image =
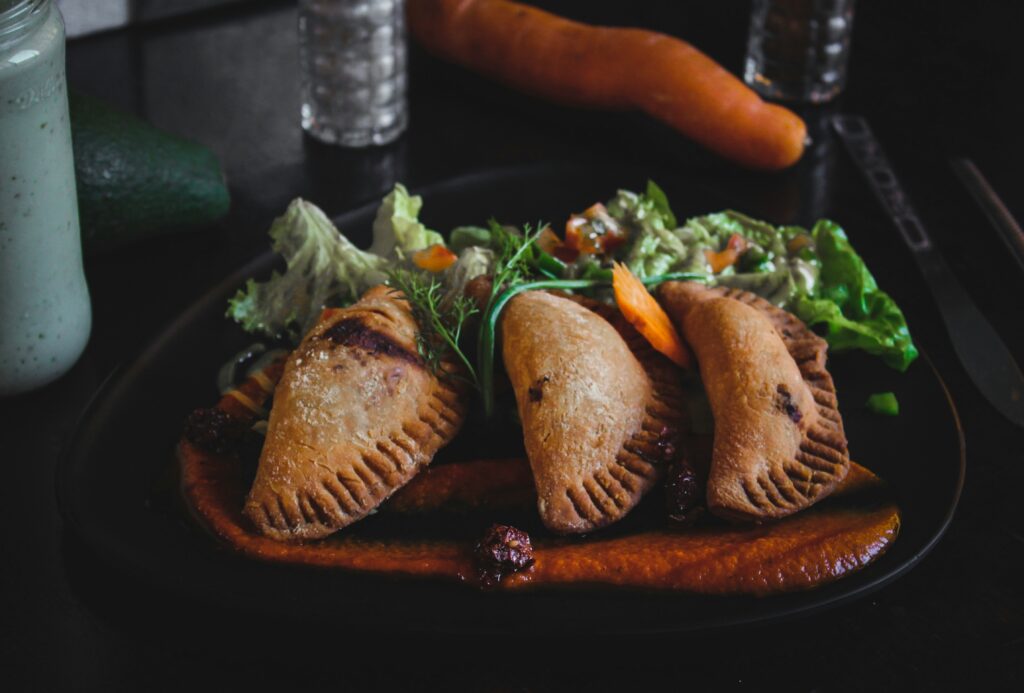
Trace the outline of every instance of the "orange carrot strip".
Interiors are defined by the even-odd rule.
[[[683,368],[692,369],[692,358],[688,350],[683,344],[668,316],[640,280],[623,264],[616,262],[613,266],[613,287],[617,305],[625,318],[655,349]]]
[[[522,91],[562,104],[598,109],[643,111],[721,155],[749,168],[775,170],[790,166],[800,158],[805,148],[806,126],[799,116],[782,106],[767,103],[739,79],[689,43],[666,34],[633,28],[601,27],[579,23],[521,3],[504,0],[408,0],[407,22],[412,36],[431,53]]]
[[[748,246],[747,240],[738,234],[733,234],[729,239],[725,248],[720,251],[705,250],[704,254],[713,272],[717,274],[721,272],[728,267],[734,265]]]
[[[707,260],[713,273],[718,274],[728,267],[736,263],[739,257],[739,253],[735,250],[731,248],[726,248],[721,251],[714,251],[709,249],[705,249],[704,253]]]
[[[446,247],[440,244],[435,244],[415,252],[412,258],[414,264],[421,269],[434,273],[441,272],[457,261],[458,256]]]

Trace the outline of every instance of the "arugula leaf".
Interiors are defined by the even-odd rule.
[[[289,206],[284,214],[273,222],[269,233],[273,241],[273,249],[285,258],[288,269],[282,274],[275,271],[267,282],[257,282],[252,279],[229,301],[227,316],[235,320],[248,332],[259,333],[273,338],[285,336],[296,342],[312,326],[324,305],[336,305],[351,300],[369,287],[382,282],[387,260],[360,250],[344,237],[318,207],[298,197]]]

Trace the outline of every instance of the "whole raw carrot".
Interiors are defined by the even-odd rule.
[[[805,122],[788,109],[768,103],[713,60],[682,40],[652,31],[584,25],[524,4],[504,0],[407,0],[407,19],[412,34],[429,52],[523,91],[563,104],[604,109],[639,109],[662,121],[719,154],[750,168],[775,170],[795,164],[803,152],[806,134]]]

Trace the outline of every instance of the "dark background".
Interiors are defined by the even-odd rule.
[[[962,417],[968,446],[968,478],[958,513],[944,540],[914,571],[867,600],[808,619],[750,631],[690,638],[543,639],[464,638],[352,632],[344,627],[308,632],[302,624],[269,624],[265,640],[232,632],[224,614],[199,615],[96,561],[61,523],[52,487],[56,460],[88,398],[115,367],[131,361],[164,325],[233,269],[264,250],[269,221],[299,194],[334,214],[377,197],[398,179],[415,188],[436,180],[497,166],[551,160],[611,167],[631,164],[672,170],[769,212],[772,221],[808,223],[821,215],[843,220],[843,208],[864,193],[844,154],[821,129],[825,114],[854,111],[868,117],[949,264],[1020,360],[1024,360],[1024,275],[948,167],[951,156],[974,159],[1018,218],[1024,218],[1022,178],[1024,104],[1017,94],[1024,63],[1017,45],[1022,14],[1016,3],[862,2],[857,8],[849,88],[834,105],[803,110],[817,142],[797,168],[777,175],[737,170],[638,115],[583,113],[539,103],[412,52],[411,127],[392,147],[352,152],[323,147],[303,138],[298,123],[295,11],[290,3],[254,1],[73,41],[68,48],[70,88],[107,99],[167,130],[202,142],[221,156],[233,194],[232,213],[215,227],[140,244],[85,262],[94,308],[94,333],[82,361],[62,380],[38,393],[1,402],[3,484],[0,493],[0,646],[4,677],[21,689],[138,689],[257,685],[293,690],[308,682],[322,688],[450,688],[480,690],[560,690],[568,688],[631,688],[658,680],[671,687],[826,690],[986,687],[1019,688],[1024,650],[1024,526],[1020,511],[1024,438],[979,396],[956,361],[916,269],[888,226],[847,229],[885,287],[905,309],[912,328],[949,384]],[[586,21],[650,27],[688,39],[737,74],[741,71],[749,8],[745,2],[680,3],[667,0],[629,3],[548,2],[542,4]]]

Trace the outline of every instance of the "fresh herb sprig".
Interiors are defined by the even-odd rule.
[[[450,354],[460,361],[468,375],[467,380],[480,391],[486,418],[490,418],[494,410],[494,367],[498,325],[503,310],[516,295],[533,290],[557,289],[573,291],[609,286],[611,282],[610,272],[595,272],[595,276],[572,279],[551,278],[536,265],[542,256],[535,242],[545,225],[525,226],[521,233],[502,226],[492,219],[490,226],[492,243],[497,255],[492,273],[492,287],[480,319],[475,367],[464,351],[462,340],[467,319],[480,311],[470,298],[462,294],[446,299],[443,284],[439,279],[426,273],[403,269],[389,273],[389,284],[404,294],[420,327],[417,339],[420,354],[435,372],[441,372],[442,361]],[[672,273],[642,279],[645,285],[652,286],[671,280],[707,280],[706,275],[690,273]]]
[[[592,279],[543,279],[522,282],[506,288],[499,293],[484,313],[481,321],[478,345],[478,366],[480,389],[485,414],[488,418],[492,415],[494,407],[494,363],[498,324],[502,310],[517,295],[528,291],[551,289],[574,290],[586,289],[609,285],[612,280],[603,278]],[[641,281],[647,286],[653,286],[670,280],[688,280],[707,281],[707,277],[702,274],[678,272],[650,277]]]
[[[467,320],[479,311],[472,299],[462,294],[446,297],[444,286],[439,279],[427,273],[405,269],[396,269],[389,273],[389,284],[404,295],[420,328],[417,334],[417,345],[419,354],[434,373],[444,373],[443,362],[450,354],[462,364],[468,380],[475,388],[480,386],[475,368],[461,346],[463,330]]]

